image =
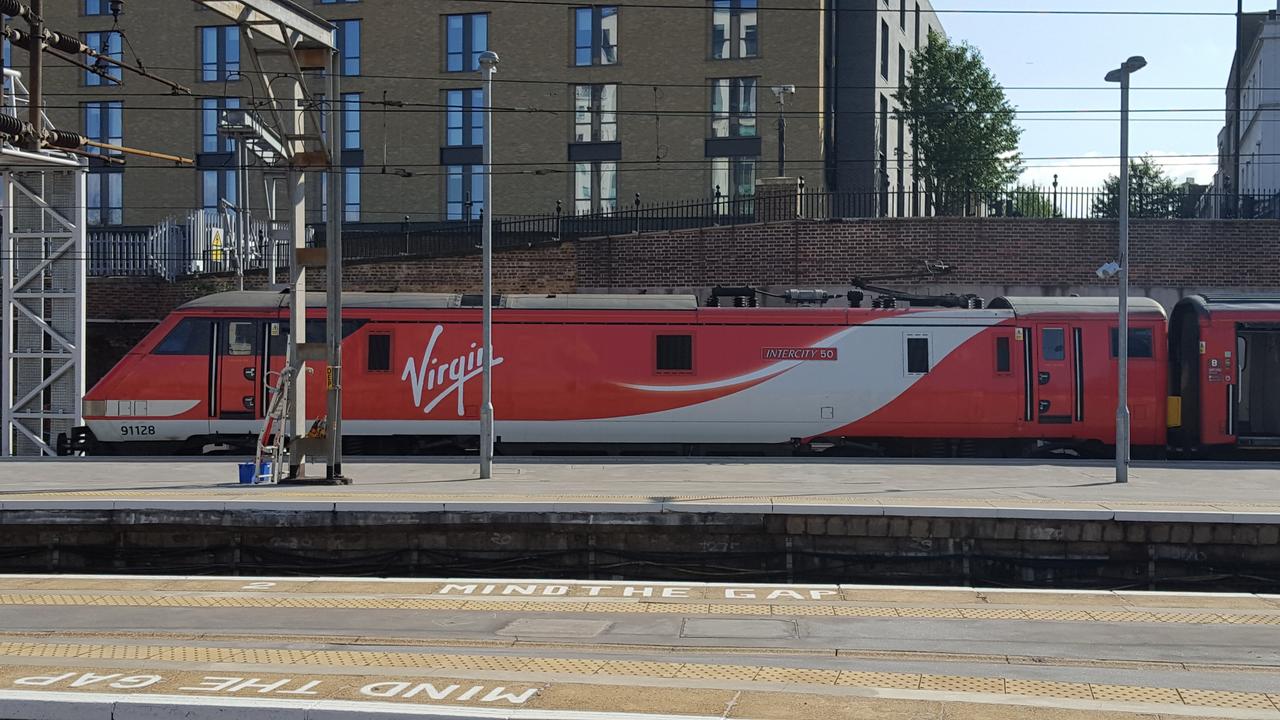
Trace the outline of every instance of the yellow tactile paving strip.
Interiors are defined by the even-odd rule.
[[[783,617],[814,616],[879,618],[1067,622],[1260,625],[1280,626],[1280,612],[1264,613],[1135,611],[1131,610],[1054,610],[1007,607],[990,608],[857,605],[841,601],[801,601],[790,603],[715,603],[665,602],[641,600],[567,600],[457,599],[249,594],[163,594],[63,593],[51,592],[13,592],[0,594],[0,606],[112,606],[194,608],[326,609],[444,611],[524,613],[620,614],[651,613],[698,615],[769,615]]]
[[[855,671],[751,665],[700,663],[671,663],[493,655],[321,650],[74,643],[0,642],[0,660],[40,665],[42,660],[84,660],[164,663],[164,667],[219,664],[277,666],[297,675],[315,671],[321,667],[341,673],[367,673],[381,669],[434,671],[456,676],[469,672],[506,673],[516,675],[553,674],[570,683],[576,678],[626,678],[632,681],[675,679],[727,683],[806,685],[820,692],[821,687],[856,687],[1053,699],[1087,700],[1280,711],[1280,695],[1178,688],[1026,680],[1004,677]],[[0,676],[4,676],[6,664],[0,664]],[[545,676],[529,679],[546,682]]]

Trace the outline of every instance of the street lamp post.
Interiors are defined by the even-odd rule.
[[[786,125],[785,114],[785,104],[787,96],[795,94],[795,85],[790,85],[773,86],[772,90],[776,97],[779,107],[778,132],[778,177],[785,177],[785,129]]]
[[[493,152],[493,76],[500,58],[492,51],[484,51],[479,58],[484,77],[483,166],[483,180],[484,192],[483,205],[482,268],[483,276],[482,321],[482,402],[480,412],[480,479],[491,478],[494,443],[494,413],[491,390],[492,324],[492,232],[493,210],[492,174]]]
[[[1119,217],[1119,285],[1118,372],[1118,396],[1116,416],[1116,483],[1127,483],[1130,458],[1130,413],[1128,405],[1129,348],[1128,343],[1129,328],[1128,305],[1129,283],[1129,254],[1128,250],[1129,220],[1129,159],[1128,154],[1129,100],[1130,75],[1146,66],[1146,60],[1139,56],[1132,56],[1117,69],[1110,71],[1105,77],[1106,82],[1119,82],[1121,91],[1121,111],[1120,168],[1118,205]]]

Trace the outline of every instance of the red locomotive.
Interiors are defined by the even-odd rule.
[[[901,455],[1017,456],[1059,450],[1101,455],[1113,444],[1116,397],[1117,301],[1113,298],[999,298],[985,308],[699,307],[695,297],[676,295],[507,295],[494,311],[494,401],[499,452],[741,453],[823,451]],[[93,453],[198,451],[211,445],[251,446],[268,399],[266,377],[283,366],[288,332],[287,294],[235,291],[205,297],[176,309],[85,396],[85,422],[69,442],[70,450]],[[1135,453],[1280,446],[1280,300],[1190,297],[1176,305],[1170,339],[1164,309],[1149,299],[1131,301],[1131,404]],[[348,293],[343,309],[344,431],[353,452],[432,452],[474,448],[480,396],[480,311],[473,298],[446,294]],[[307,407],[323,409],[323,365],[314,362]],[[324,309],[308,309],[308,341],[322,341]]]

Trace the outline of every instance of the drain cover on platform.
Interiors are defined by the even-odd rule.
[[[681,637],[692,638],[728,638],[761,639],[793,638],[797,636],[795,621],[778,619],[703,619],[691,618],[685,620],[681,632]]]

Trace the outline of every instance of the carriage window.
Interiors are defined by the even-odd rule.
[[[927,374],[930,370],[930,363],[929,340],[928,336],[906,337],[906,370],[908,374]]]
[[[204,318],[185,318],[176,325],[153,351],[153,354],[164,355],[207,355],[210,351],[210,335],[211,321]]]
[[[1130,328],[1128,333],[1129,341],[1129,358],[1153,358],[1153,331],[1149,328]],[[1119,333],[1118,328],[1114,327],[1110,329],[1110,350],[1112,358],[1118,358],[1119,354],[1118,345],[1118,339]]]
[[[368,339],[367,370],[371,372],[386,372],[391,370],[391,336],[387,334],[369,334]]]
[[[1065,359],[1065,331],[1060,328],[1047,328],[1042,330],[1042,356],[1045,361],[1060,361]]]
[[[1010,347],[1010,339],[1007,337],[997,337],[995,341],[996,343],[996,373],[1009,373],[1011,370]]]
[[[656,339],[656,370],[661,371],[674,371],[687,372],[692,371],[692,335],[658,335]]]
[[[251,321],[230,321],[227,325],[227,337],[226,354],[233,356],[251,355],[254,351],[254,335],[255,323]]]

